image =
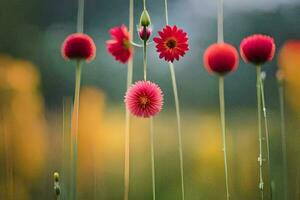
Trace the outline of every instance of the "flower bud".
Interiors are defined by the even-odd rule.
[[[139,35],[139,38],[140,36],[141,40],[146,41],[148,40],[152,32],[152,29],[149,27],[147,27],[141,26],[138,31]]]
[[[141,15],[140,20],[140,26],[149,27],[147,26],[151,25],[151,21],[148,11],[145,9],[144,9]]]
[[[53,174],[54,180],[55,182],[59,182],[59,173],[58,172],[54,172],[54,176]]]

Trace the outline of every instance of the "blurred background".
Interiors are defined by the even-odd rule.
[[[1,0],[0,5],[0,186],[0,199],[28,200],[54,199],[53,182],[53,172],[58,171],[68,177],[68,121],[74,88],[75,62],[65,62],[60,53],[60,46],[67,35],[76,31],[77,1],[65,0],[42,1],[38,0]],[[83,68],[79,126],[79,138],[78,199],[96,199],[115,200],[122,199],[123,191],[124,135],[124,125],[125,109],[123,103],[123,98],[126,88],[127,65],[118,64],[105,50],[105,41],[109,39],[108,31],[111,27],[123,24],[128,25],[128,1],[120,0],[85,0],[85,32],[94,38],[97,48],[97,59]],[[225,185],[220,128],[217,78],[208,74],[202,65],[202,55],[205,49],[217,39],[216,17],[217,13],[217,1],[205,0],[169,0],[170,24],[175,24],[187,31],[189,36],[190,50],[183,59],[175,63],[182,113],[186,199],[190,200],[225,199]],[[274,191],[274,199],[284,200],[282,145],[280,126],[280,115],[278,85],[275,74],[279,66],[283,69],[285,76],[286,121],[287,135],[288,195],[290,200],[300,200],[300,117],[300,39],[300,2],[296,0],[225,0],[224,10],[225,14],[224,29],[225,40],[238,48],[240,42],[244,37],[254,33],[263,33],[273,36],[276,42],[277,52],[275,59],[263,67],[267,74],[265,82],[266,99],[271,139],[271,174]],[[258,143],[257,134],[255,68],[240,61],[239,70],[225,78],[226,109],[228,137],[229,181],[232,199],[254,200],[259,198],[258,183]],[[175,110],[170,76],[167,64],[158,58],[153,44],[149,49],[149,79],[159,84],[164,92],[165,98],[164,110],[155,119],[155,156],[157,187],[157,199],[173,200],[180,199],[180,177]],[[149,121],[142,119],[133,118],[131,136],[131,166],[130,199],[152,199],[149,128]],[[152,19],[154,34],[164,26],[164,0],[147,0],[147,6]],[[136,48],[134,60],[134,81],[142,78],[142,55],[140,50]],[[142,9],[142,1],[135,1],[135,22],[137,25]],[[269,176],[265,167],[266,181]],[[134,41],[138,41],[136,33]]]

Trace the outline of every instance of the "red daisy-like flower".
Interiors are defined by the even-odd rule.
[[[95,58],[96,52],[96,47],[94,42],[92,38],[86,34],[80,33],[73,33],[66,38],[62,45],[61,50],[62,56],[66,59],[83,59],[89,62],[91,61]]]
[[[160,112],[162,108],[163,104],[163,94],[161,90],[158,85],[149,81],[138,81],[127,90],[125,97],[125,103],[130,112],[134,115],[138,117],[142,117],[146,118],[154,116]]]
[[[125,63],[127,63],[130,58],[131,58],[133,54],[133,50],[132,46],[130,42],[131,41],[130,34],[128,31],[126,26],[124,25],[120,26],[122,27],[115,27],[111,29],[110,30],[109,32],[112,38],[112,39],[107,41],[106,43],[106,47],[108,51],[115,59],[116,60],[124,64]]]
[[[179,28],[178,29],[176,25],[172,27],[168,25],[167,25],[163,30],[158,32],[158,33],[160,37],[157,37],[153,38],[153,39],[156,44],[157,52],[159,52],[159,58],[163,58],[167,61],[169,62],[173,62],[175,60],[173,59],[179,60],[179,58],[184,56],[187,50],[188,51],[189,50],[188,39],[187,33],[182,30],[182,29]]]
[[[255,34],[250,36],[243,39],[240,45],[240,52],[243,59],[246,63],[250,62],[256,65],[264,64],[265,62],[270,61],[273,59],[275,52],[275,45],[274,40],[272,37],[265,35],[259,34]]]
[[[238,66],[238,60],[239,62],[238,54],[237,50],[232,45],[225,43],[217,43],[210,45],[206,50],[203,57],[204,63],[205,68],[210,72],[215,73],[221,75],[223,75],[227,73],[232,72],[236,70]]]

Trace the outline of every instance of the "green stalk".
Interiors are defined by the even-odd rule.
[[[130,173],[130,113],[128,109],[126,107],[125,118],[125,142],[124,161],[124,200],[128,200],[129,198],[129,193]],[[129,0],[129,29],[130,37],[133,41],[134,15],[134,0]],[[131,86],[132,82],[133,66],[133,60],[129,59],[128,63],[127,76],[127,89]]]
[[[257,93],[257,108],[258,124],[258,128],[259,146],[259,155],[258,159],[259,165],[259,187],[261,195],[261,200],[265,199],[264,198],[264,189],[263,170],[263,157],[262,146],[262,142],[263,138],[262,137],[261,112],[262,112],[261,105],[261,66],[259,65],[257,66],[256,67],[256,79],[257,79],[256,83]]]
[[[224,88],[224,76],[219,76],[219,92],[220,110],[221,123],[222,135],[223,144],[224,162],[225,177],[226,189],[226,199],[229,200],[230,198],[229,188],[228,173],[227,155],[226,138],[226,129],[225,125],[226,121],[225,114],[225,107]]]
[[[270,193],[270,199],[272,199],[273,190],[272,189],[271,185],[272,181],[271,176],[271,170],[270,153],[270,140],[268,127],[268,123],[266,107],[265,99],[264,88],[264,83],[262,79],[263,78],[260,78],[261,86],[261,93],[262,101],[263,111],[264,123],[266,139],[267,151],[267,157],[268,167],[269,175]]]
[[[152,188],[153,200],[157,199],[156,198],[156,189],[155,182],[156,184],[155,179],[155,163],[154,146],[154,129],[153,120],[154,120],[152,116],[150,119],[150,132],[151,154],[151,160],[152,176]]]
[[[172,85],[174,96],[175,105],[177,122],[177,130],[178,144],[179,157],[180,167],[181,187],[181,192],[182,200],[186,199],[185,198],[184,176],[183,156],[182,134],[181,127],[181,120],[180,109],[178,93],[176,77],[173,63],[169,62],[169,67],[172,81]],[[166,22],[167,26],[169,24],[168,9],[168,1],[166,0],[164,1],[165,5],[165,14]]]
[[[150,121],[150,137],[151,155],[151,166],[152,184],[152,196],[153,200],[157,199],[156,198],[156,190],[155,173],[155,163],[154,146],[154,130],[153,119],[151,116]],[[147,81],[147,42],[145,39],[143,42],[143,59],[144,77],[144,81]],[[145,0],[144,1],[144,9],[146,9],[145,2]]]
[[[288,185],[287,166],[287,155],[286,130],[285,113],[285,109],[284,90],[284,82],[282,81],[278,81],[279,96],[280,106],[280,115],[281,133],[282,147],[283,171],[284,181],[283,179],[284,189],[284,200],[288,200],[289,189]]]
[[[80,87],[81,75],[81,61],[77,61],[76,71],[75,82],[76,80],[75,87],[75,91],[74,104],[72,120],[72,132],[71,136],[72,148],[72,161],[71,184],[71,194],[70,199],[72,200],[76,200],[77,196],[77,163],[78,155],[77,151],[78,145],[78,126],[79,106]]]
[[[223,32],[224,27],[223,22],[224,24],[223,20],[224,22],[223,17],[224,19],[223,14],[223,8],[224,0],[219,0],[218,7],[218,21],[217,19],[218,25],[218,38],[217,36],[218,40],[218,43],[220,43],[224,42],[224,30]]]
[[[146,40],[144,40],[143,45],[143,59],[144,73],[144,79],[146,82],[147,78],[147,56],[146,58],[147,54],[147,45]]]
[[[179,153],[180,169],[181,184],[182,198],[184,200],[185,198],[184,179],[184,175],[183,156],[183,151],[181,125],[181,117],[180,112],[179,99],[178,94],[177,85],[174,67],[173,63],[169,63],[170,72],[171,74],[172,84],[174,96],[175,106],[176,110],[177,126],[177,132],[179,148],[178,149]]]

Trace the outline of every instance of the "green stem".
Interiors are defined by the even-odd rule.
[[[219,92],[220,110],[221,123],[222,135],[223,144],[224,162],[225,177],[226,189],[226,199],[229,200],[230,198],[229,188],[228,173],[227,155],[226,138],[226,129],[225,125],[226,121],[225,114],[225,107],[224,88],[224,78],[223,76],[219,76]]]
[[[147,56],[146,58],[147,54],[147,44],[145,40],[144,39],[143,46],[143,58],[144,72],[144,79],[146,82],[147,78]]]
[[[273,190],[272,189],[271,185],[272,181],[271,176],[271,170],[270,153],[270,141],[268,125],[267,113],[265,100],[264,87],[264,83],[262,79],[263,78],[260,78],[261,86],[261,93],[262,103],[263,111],[264,123],[266,139],[267,151],[267,157],[268,167],[269,175],[270,193],[270,199],[272,199]]]
[[[77,32],[82,33],[84,28],[83,25],[84,27],[84,0],[78,0],[78,5],[77,20]]]
[[[153,200],[157,199],[156,198],[156,189],[155,182],[156,184],[155,179],[155,163],[154,146],[154,129],[153,120],[154,120],[151,116],[150,121],[150,132],[151,154],[151,160],[152,176],[152,188]]]
[[[176,77],[173,63],[169,62],[169,66],[172,82],[172,86],[174,95],[175,107],[176,111],[177,125],[178,144],[179,157],[180,167],[181,187],[182,200],[186,199],[185,198],[184,176],[183,156],[182,134],[181,131],[181,119],[180,110],[178,93]],[[168,8],[168,1],[166,0],[164,1],[165,7],[165,13],[166,25],[170,24],[169,23]]]
[[[224,0],[219,0],[218,7],[218,38],[217,36],[218,40],[218,43],[220,43],[224,42],[223,23],[224,20],[222,19],[224,18],[223,15],[223,8]]]
[[[168,0],[165,0],[165,11],[166,25],[170,24],[169,23],[168,10]]]
[[[146,7],[146,0],[143,0],[143,8],[145,11]]]
[[[284,84],[282,81],[278,83],[279,94],[280,108],[281,135],[282,145],[283,171],[284,178],[283,182],[284,186],[284,199],[287,200],[288,200],[288,196],[289,190],[288,184],[287,167],[287,155],[286,136],[286,131],[285,114],[285,110],[284,91]]]
[[[256,80],[257,98],[257,108],[258,124],[258,128],[259,146],[259,155],[258,159],[259,165],[259,187],[261,194],[261,200],[265,199],[264,198],[264,189],[263,170],[263,157],[262,146],[262,142],[263,138],[262,137],[261,112],[262,112],[261,105],[261,66],[257,65],[259,66],[256,66],[256,76],[257,82]]]
[[[76,200],[77,194],[76,196],[77,184],[77,160],[78,154],[77,156],[78,136],[78,126],[79,106],[80,87],[81,75],[81,61],[77,61],[76,71],[75,82],[76,80],[75,87],[74,106],[73,110],[72,123],[72,133],[71,137],[72,145],[72,165],[71,184],[71,200]]]
[[[182,199],[184,200],[185,198],[184,179],[184,175],[183,156],[183,145],[182,145],[181,120],[180,110],[178,92],[176,78],[174,67],[174,65],[170,62],[169,61],[169,66],[171,75],[173,91],[174,95],[175,106],[176,110],[177,126],[178,144],[179,144],[178,149],[179,153],[180,169],[181,183]]]
[[[128,200],[129,198],[129,193],[130,173],[130,113],[128,109],[126,107],[125,118],[125,142],[124,161],[124,200]],[[133,41],[134,21],[134,0],[129,0],[129,31],[130,37]],[[133,66],[133,60],[129,59],[128,63],[127,80],[127,89],[131,86],[132,82]]]

